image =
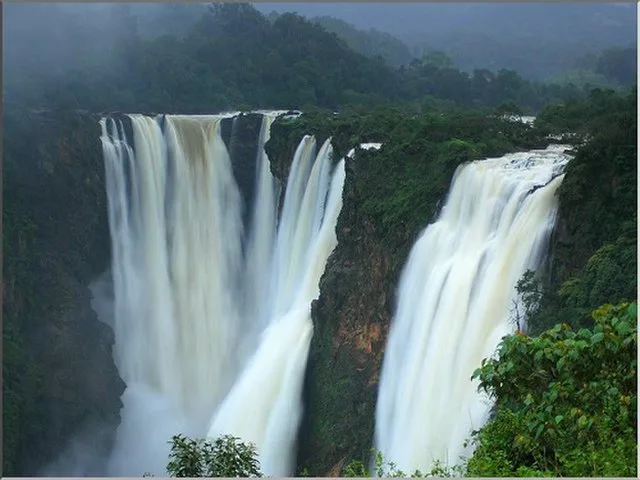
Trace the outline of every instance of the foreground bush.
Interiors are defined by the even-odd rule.
[[[252,443],[247,444],[232,436],[222,436],[212,441],[208,439],[192,440],[181,435],[177,435],[172,438],[172,444],[167,471],[171,477],[261,477],[260,466],[256,449]]]
[[[594,328],[575,331],[565,324],[560,324],[534,338],[522,334],[506,337],[499,346],[497,358],[484,360],[472,377],[480,379],[480,388],[496,401],[496,413],[493,419],[473,435],[476,449],[467,466],[469,476],[584,476],[637,476],[637,303],[616,305],[604,305],[593,312]]]

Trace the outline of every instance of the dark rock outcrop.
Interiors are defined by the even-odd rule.
[[[372,446],[376,397],[383,353],[395,301],[396,285],[405,257],[411,245],[410,237],[402,246],[392,249],[380,239],[371,220],[361,209],[362,201],[358,184],[363,181],[365,171],[359,171],[357,160],[348,158],[345,163],[346,175],[343,197],[343,205],[336,230],[339,244],[330,257],[320,283],[320,296],[312,305],[312,317],[314,324],[314,335],[311,342],[304,387],[304,413],[299,435],[298,470],[317,476],[340,476],[344,465],[354,459],[368,460]],[[284,182],[287,178],[294,151],[302,135],[293,129],[288,136],[287,131],[276,127],[268,148],[274,174]],[[335,136],[332,141],[337,159],[350,148],[347,137]],[[320,145],[328,136],[321,131],[313,131]]]
[[[376,153],[356,149],[355,159],[347,159],[343,204],[336,231],[339,243],[328,262],[321,280],[319,299],[311,306],[314,329],[307,366],[304,393],[304,411],[298,446],[298,473],[307,473],[312,476],[339,476],[350,461],[357,460],[368,463],[372,453],[377,393],[385,345],[397,299],[397,286],[410,250],[420,233],[435,217],[443,203],[456,168],[461,164],[484,155],[496,155],[524,147],[532,139],[517,137],[495,147],[478,141],[478,132],[492,125],[493,120],[474,119],[470,126],[461,129],[462,121],[431,127],[435,119],[394,118],[390,113],[389,118],[380,117],[370,125],[357,125],[359,120],[331,122],[325,119],[301,121],[301,125],[274,124],[271,142],[267,147],[275,174],[281,179],[286,178],[292,154],[303,133],[313,133],[319,138],[331,134],[337,159],[361,142],[381,142],[384,146]],[[455,136],[466,141],[451,140],[455,124]],[[389,121],[383,128],[377,122]]]
[[[243,221],[246,229],[250,220],[255,194],[256,165],[258,146],[262,120],[262,115],[250,113],[241,115],[232,119],[225,119],[222,123],[221,134],[229,152],[232,162],[233,173],[243,199]]]
[[[99,425],[112,437],[119,420],[120,396],[124,389],[111,355],[114,338],[111,329],[99,321],[91,306],[90,282],[108,266],[110,251],[103,163],[98,117],[80,112],[34,112],[16,110],[5,112],[3,239],[4,346],[14,354],[3,361],[4,437],[12,439],[4,444],[4,475],[33,475],[57,457],[75,434],[90,424]]]
[[[361,203],[355,188],[354,160],[348,160],[343,205],[337,228],[339,246],[330,258],[320,284],[321,294],[312,307],[314,334],[311,345],[305,384],[305,414],[301,429],[298,464],[312,475],[340,476],[343,465],[354,459],[369,460],[372,445],[379,372],[395,299],[395,288],[404,251],[393,255],[381,244],[370,222],[358,207]]]

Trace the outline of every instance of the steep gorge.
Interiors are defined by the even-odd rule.
[[[103,158],[100,146],[100,115],[79,111],[37,111],[14,107],[5,111],[3,234],[3,309],[3,381],[4,475],[48,474],[71,475],[104,475],[106,456],[113,444],[115,430],[120,422],[121,396],[125,387],[115,366],[112,354],[114,339],[112,327],[98,320],[94,293],[110,282],[103,274],[109,264],[111,256],[107,215],[107,201]],[[253,176],[262,115],[247,114],[236,120],[223,121],[221,134],[240,170]],[[125,132],[131,133],[131,126],[125,122]],[[243,195],[253,195],[243,186]]]
[[[89,283],[105,269],[110,257],[107,228],[102,157],[99,150],[99,117],[82,113],[60,114],[33,113],[14,117],[7,123],[5,154],[4,254],[5,332],[8,324],[17,326],[28,360],[15,359],[16,371],[26,371],[34,364],[42,372],[32,380],[5,380],[5,408],[8,395],[37,398],[32,411],[26,402],[15,411],[5,410],[5,428],[15,428],[17,445],[13,447],[15,474],[34,473],[55,458],[78,432],[97,423],[108,425],[105,444],[98,448],[107,448],[119,419],[120,395],[124,387],[111,358],[112,332],[97,320],[90,306]],[[372,446],[376,398],[383,351],[396,301],[398,278],[418,232],[435,217],[458,163],[516,148],[514,144],[499,152],[485,151],[471,134],[434,129],[442,139],[432,140],[438,146],[453,138],[470,139],[471,149],[463,145],[454,158],[441,160],[431,145],[418,138],[399,149],[399,142],[382,136],[363,138],[359,127],[342,126],[343,132],[323,125],[312,131],[321,142],[332,134],[335,153],[341,157],[356,141],[382,141],[392,150],[375,153],[359,151],[355,158],[346,158],[342,209],[336,229],[338,246],[330,257],[320,283],[320,297],[312,306],[313,331],[304,388],[304,410],[297,465],[314,475],[339,475],[345,463],[353,459],[367,460]],[[405,216],[388,228],[370,205],[381,171],[390,157],[406,158],[407,169],[401,175],[410,176],[409,166],[427,164],[434,173],[424,174],[429,197],[410,197],[418,222]],[[260,117],[245,116],[234,129],[232,119],[221,125],[221,134],[232,156],[240,151],[253,175]],[[299,134],[287,134],[276,124],[268,149],[275,177],[286,179]],[[563,262],[570,257],[572,239],[564,235],[553,239]],[[571,214],[579,209],[575,203],[560,209],[562,224],[577,225]],[[395,170],[389,170],[389,183],[393,185]],[[568,170],[567,179],[582,174]],[[30,131],[39,131],[34,142]],[[531,147],[523,141],[519,148]]]
[[[335,224],[342,205],[343,161],[334,162],[330,138],[318,149],[314,136],[303,136],[294,154],[290,174],[282,186],[274,178],[262,146],[269,139],[271,122],[282,112],[268,112],[263,115],[255,165],[253,202],[244,204],[229,153],[221,135],[221,121],[238,115],[167,115],[155,118],[142,115],[129,115],[134,136],[127,138],[122,122],[107,118],[101,120],[109,206],[114,294],[115,360],[126,384],[122,419],[108,471],[111,475],[133,475],[147,468],[156,475],[164,475],[169,451],[165,439],[178,432],[197,437],[231,434],[256,444],[264,473],[271,475],[288,475],[294,470],[294,452],[301,408],[300,396],[312,326],[309,316],[310,302],[318,295],[318,283],[327,258],[336,246]],[[278,190],[284,190],[283,203],[278,216]],[[243,208],[249,209],[249,223],[243,223]]]

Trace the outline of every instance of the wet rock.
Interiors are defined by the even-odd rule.
[[[90,424],[103,424],[106,438],[113,438],[121,407],[120,396],[124,389],[112,357],[113,331],[98,320],[91,306],[90,282],[109,265],[110,245],[106,206],[106,199],[98,117],[82,112],[32,112],[14,109],[5,113],[4,206],[5,249],[4,270],[5,303],[3,307],[5,325],[11,325],[13,346],[19,354],[10,368],[33,373],[34,380],[4,385],[16,395],[10,398],[20,415],[17,426],[3,434],[12,436],[11,449],[3,452],[10,460],[10,469],[5,474],[21,475],[36,474],[62,452],[76,434]]]

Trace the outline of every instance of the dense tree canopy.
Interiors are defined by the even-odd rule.
[[[283,107],[298,108],[317,106],[336,109],[351,105],[371,106],[384,101],[419,104],[430,103],[434,97],[461,106],[497,106],[507,101],[516,103],[526,111],[538,111],[550,102],[579,96],[582,92],[571,85],[564,87],[529,82],[512,70],[477,70],[471,74],[458,70],[444,54],[433,52],[398,69],[387,65],[389,58],[380,42],[388,42],[389,48],[400,48],[388,38],[379,39],[369,49],[344,32],[342,40],[321,26],[294,14],[283,14],[269,20],[250,4],[212,4],[196,21],[191,16],[183,25],[171,24],[165,35],[148,22],[142,24],[129,6],[114,6],[109,15],[118,31],[106,35],[117,39],[113,45],[98,42],[85,31],[70,48],[77,50],[80,44],[88,47],[78,51],[77,61],[25,83],[24,76],[46,60],[34,60],[27,71],[20,56],[10,56],[7,65],[7,96],[11,103],[22,102],[36,108],[70,108],[97,111],[208,112],[226,109]],[[85,53],[101,48],[98,58]],[[175,6],[178,18],[187,12]],[[63,16],[74,31],[75,23]]]
[[[575,331],[567,324],[560,324],[534,338],[522,334],[506,337],[499,346],[496,358],[485,360],[473,376],[480,380],[480,387],[496,401],[497,411],[493,419],[475,434],[476,449],[468,464],[468,476],[529,476],[544,477],[637,476],[637,303],[614,306],[604,305],[593,312],[594,328]]]
[[[393,67],[408,64],[413,57],[409,49],[403,42],[389,34],[375,29],[370,29],[367,31],[357,29],[350,24],[340,19],[328,16],[314,17],[312,21],[320,25],[328,31],[336,34],[339,38],[343,39],[350,48],[357,52],[369,57],[382,57],[387,64]]]
[[[565,179],[559,190],[561,222],[558,228],[552,275],[544,281],[542,287],[545,293],[541,300],[538,311],[532,314],[530,322],[535,332],[562,322],[578,325],[590,323],[590,312],[604,302],[616,303],[635,299],[637,294],[637,116],[636,108],[637,94],[635,89],[627,95],[619,95],[609,91],[595,90],[585,101],[572,101],[549,107],[536,119],[536,125],[543,130],[559,134],[569,132],[578,132],[576,156],[567,166]]]

